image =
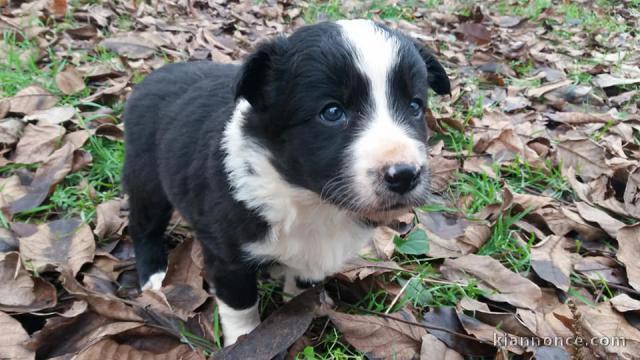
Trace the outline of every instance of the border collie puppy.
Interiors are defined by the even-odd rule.
[[[143,289],[160,289],[168,261],[163,236],[173,210],[177,209],[193,229],[202,246],[207,278],[217,300],[226,345],[234,344],[239,337],[252,331],[259,323],[257,283],[256,273],[261,264],[277,263],[285,267],[285,293],[296,295],[306,283],[319,281],[336,272],[371,239],[375,227],[416,206],[424,204],[429,196],[429,172],[424,115],[428,87],[440,95],[451,92],[446,72],[429,51],[401,33],[367,20],[348,20],[302,27],[288,37],[279,37],[258,46],[241,66],[206,62],[182,63],[164,66],[136,86],[124,112],[126,154],[123,181],[130,202],[129,233],[134,242],[140,283]]]

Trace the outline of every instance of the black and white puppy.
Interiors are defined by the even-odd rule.
[[[346,260],[356,255],[372,235],[376,225],[427,201],[429,184],[424,114],[428,87],[440,94],[450,93],[450,83],[443,68],[428,51],[403,34],[366,20],[349,20],[302,27],[288,37],[280,37],[260,45],[242,66],[197,62],[168,65],[149,75],[133,92],[124,111],[126,155],[123,180],[130,203],[129,233],[135,244],[138,274],[143,289],[160,287],[168,261],[162,235],[175,208],[193,228],[203,250],[208,282],[215,291],[226,345],[233,344],[238,337],[253,330],[259,322],[256,272],[261,264],[277,263],[285,267],[285,292],[295,295],[303,283],[318,281],[340,270]]]

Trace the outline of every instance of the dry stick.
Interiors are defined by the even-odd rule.
[[[357,307],[342,301],[338,301],[343,305],[352,309],[364,312],[369,314],[378,316],[400,322],[413,326],[420,327],[426,329],[445,332],[455,336],[478,342],[490,344],[490,343],[481,339],[471,336],[464,334],[458,333],[449,329],[437,326],[430,325],[426,325],[419,323],[398,318],[392,316],[387,314],[373,311],[363,308]]]
[[[408,280],[406,282],[392,301],[385,312],[385,314],[388,314],[395,305],[401,296],[403,295],[407,288],[410,283],[417,276],[413,276]]]

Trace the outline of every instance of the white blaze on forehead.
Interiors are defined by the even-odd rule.
[[[356,64],[362,75],[366,77],[370,84],[370,99],[365,124],[352,146],[354,178],[364,193],[371,192],[371,180],[368,173],[379,172],[383,167],[396,163],[407,163],[421,166],[425,164],[426,158],[425,148],[422,143],[411,136],[411,130],[407,127],[394,120],[394,116],[390,99],[390,83],[391,73],[399,60],[400,44],[399,40],[396,36],[377,26],[371,20],[347,20],[338,22],[342,29],[343,36],[350,48],[354,51]]]
[[[356,64],[362,73],[369,79],[371,86],[374,110],[376,112],[388,112],[387,89],[387,84],[390,73],[397,60],[399,45],[396,38],[377,26],[373,21],[360,19],[356,20],[349,20],[337,21],[341,27],[343,36],[350,47],[356,53]]]

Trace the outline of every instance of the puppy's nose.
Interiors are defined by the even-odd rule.
[[[421,168],[415,165],[403,163],[397,163],[399,164],[394,164],[386,168],[384,172],[384,180],[388,189],[399,194],[404,194],[414,189],[417,185],[420,179]]]

